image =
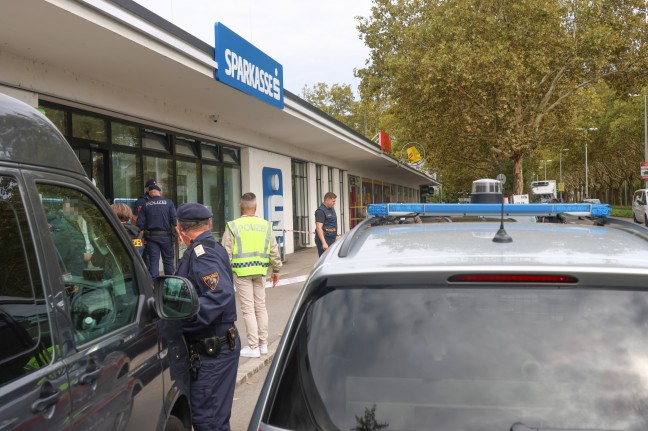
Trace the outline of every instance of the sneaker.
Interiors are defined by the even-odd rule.
[[[259,346],[259,350],[261,355],[265,355],[268,354],[268,345],[266,344],[260,344]]]
[[[242,357],[260,358],[260,353],[259,348],[255,348],[253,349],[248,346],[244,346],[246,347],[241,348],[240,355]]]

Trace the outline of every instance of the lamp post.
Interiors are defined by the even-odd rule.
[[[585,196],[583,197],[589,197],[588,186],[588,142],[589,136],[585,142]],[[577,130],[582,130],[590,132],[592,131],[596,131],[599,129],[595,127],[591,127],[589,128],[577,128]]]
[[[631,94],[628,96],[634,97],[643,96],[644,112],[644,162],[648,162],[648,125],[647,102],[647,94],[640,95],[642,94]],[[648,188],[648,181],[645,182],[645,187]]]
[[[552,162],[552,160],[544,160],[543,158],[544,170],[544,180],[548,179],[547,178],[547,162]]]

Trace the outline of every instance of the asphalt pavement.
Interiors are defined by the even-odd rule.
[[[279,283],[275,288],[270,287],[266,288],[266,305],[269,321],[268,348],[268,354],[263,355],[259,358],[252,358],[240,357],[236,386],[237,387],[246,382],[261,370],[271,364],[285,327],[304,281],[306,277],[318,259],[317,248],[311,247],[287,255],[279,274]],[[240,335],[242,347],[247,345],[245,325],[238,301],[237,302],[237,327]]]

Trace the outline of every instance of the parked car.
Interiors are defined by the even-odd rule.
[[[571,204],[504,205],[503,213],[549,216],[559,213],[598,216],[597,222],[576,224],[458,222],[457,212],[500,210],[500,205],[427,205],[387,204],[368,206],[369,217],[339,240],[321,257],[304,284],[264,384],[248,431],[322,430],[515,430],[647,430],[648,426],[645,403],[648,398],[648,346],[645,341],[648,306],[648,230],[626,221],[609,219],[609,205]],[[399,225],[393,219],[409,213],[419,214],[425,221],[435,215],[438,223]]]
[[[634,192],[632,202],[632,206],[633,218],[636,223],[643,223],[648,227],[648,200],[647,196],[648,192],[648,189],[639,189]]]
[[[147,270],[124,229],[106,201],[87,177],[73,150],[51,122],[35,109],[0,93],[0,298],[0,430],[191,430],[186,369],[187,352],[177,320],[192,317],[199,309],[197,294],[189,281],[180,277],[167,276],[159,278],[154,289]]]

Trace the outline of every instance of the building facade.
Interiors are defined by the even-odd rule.
[[[285,253],[314,245],[314,212],[327,190],[338,194],[337,210],[341,233],[348,230],[364,217],[364,208],[371,202],[418,201],[420,185],[439,185],[432,178],[382,152],[378,144],[358,134],[283,88],[281,74],[266,73],[262,67],[256,67],[263,83],[254,87],[263,90],[262,98],[219,76],[232,64],[232,57],[225,56],[224,35],[212,47],[129,0],[10,0],[0,22],[0,91],[25,101],[45,113],[71,143],[89,176],[109,201],[133,202],[142,192],[146,179],[156,178],[165,195],[177,203],[200,202],[213,209],[215,236],[220,237],[227,221],[239,216],[238,199],[243,192],[252,191],[258,196],[258,214],[272,221]],[[262,66],[262,54],[249,61]]]

